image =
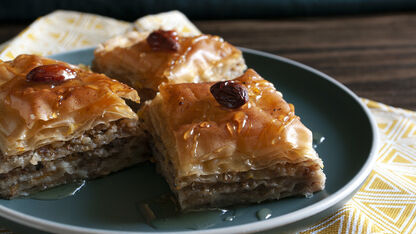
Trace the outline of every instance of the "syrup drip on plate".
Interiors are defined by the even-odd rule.
[[[325,141],[326,138],[320,133],[316,132],[313,132],[313,148],[316,148]]]
[[[28,198],[40,200],[56,200],[65,198],[71,196],[75,195],[78,191],[84,187],[86,183],[85,180],[68,184],[62,185],[42,191],[33,194],[29,196],[28,197]]]
[[[263,208],[259,210],[256,213],[256,215],[258,220],[265,220],[269,219],[272,215],[272,211],[270,209],[266,208]]]
[[[209,228],[220,222],[230,222],[235,219],[234,212],[226,209],[215,209],[199,211],[180,212],[176,199],[170,194],[164,194],[157,198],[144,201],[137,204],[138,210],[149,225],[156,229],[185,229],[196,230]]]
[[[226,216],[224,219],[224,221],[226,221],[230,222],[234,220],[235,219],[235,215],[228,215],[230,216]]]

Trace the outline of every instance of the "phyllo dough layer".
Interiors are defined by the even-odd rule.
[[[95,52],[95,56],[92,69],[97,72],[101,72],[113,78],[118,79],[130,85],[139,91],[140,97],[146,100],[152,98],[158,90],[158,86],[163,82],[174,83],[180,83],[214,81],[231,79],[242,74],[246,67],[241,51],[217,36],[206,35],[188,36],[190,37],[177,36],[177,45],[176,50],[156,50],[150,46],[147,39],[149,33],[131,32],[125,35],[116,37],[98,46]]]
[[[273,84],[263,79],[250,68],[245,74],[231,81],[245,88],[248,95],[248,102],[238,108],[230,109],[218,103],[209,89],[216,83],[212,82],[196,84],[161,84],[160,91],[153,100],[146,103],[143,112],[146,125],[153,138],[153,153],[162,173],[177,196],[182,209],[225,206],[238,203],[255,202],[299,194],[307,194],[324,189],[325,177],[322,170],[323,164],[312,146],[312,132],[304,126],[294,112],[294,106],[285,102],[280,92],[276,91]]]
[[[90,154],[116,141],[135,138],[142,149],[137,148],[135,163],[145,159],[145,138],[144,133],[139,124],[137,114],[126,104],[124,98],[139,103],[140,99],[135,90],[104,75],[93,73],[65,63],[32,55],[21,55],[13,61],[0,63],[0,79],[5,81],[0,87],[0,174],[2,179],[1,184],[8,178],[8,174],[20,170],[26,173],[23,178],[30,178],[26,175],[31,171],[25,169],[36,165],[40,165],[44,162],[53,161],[71,156],[78,155]],[[0,187],[2,196],[14,196],[20,194],[5,192],[6,187]],[[18,186],[25,181],[16,180],[14,186]],[[48,183],[42,183],[43,188],[48,187]],[[67,178],[76,179],[76,176],[66,176]],[[61,183],[68,181],[59,177]],[[30,190],[36,190],[37,184],[33,182],[35,187]],[[50,185],[56,184],[51,178]],[[49,175],[54,178],[53,171]],[[17,187],[17,191],[25,192]],[[71,79],[62,79],[67,77]]]

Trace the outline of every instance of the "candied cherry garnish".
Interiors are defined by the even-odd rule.
[[[245,104],[249,100],[248,95],[248,93],[246,87],[240,84],[233,81],[221,81],[223,82],[218,82],[211,86],[210,91],[211,93],[219,104],[227,108],[234,109],[238,108]]]
[[[152,49],[152,50],[157,51],[169,51],[174,52],[179,50],[178,35],[176,31],[172,30],[167,31],[163,30],[159,30],[151,32],[147,38],[147,42]]]
[[[64,65],[58,64],[50,64],[48,65],[43,65],[36,67],[29,72],[26,76],[27,81],[44,82],[53,83],[57,83],[62,82],[66,80],[76,78],[77,75],[77,71],[71,68]]]

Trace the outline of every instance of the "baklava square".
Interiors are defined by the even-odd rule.
[[[182,83],[214,81],[231,79],[240,75],[245,71],[246,67],[241,51],[217,36],[208,35],[184,36],[178,34],[173,30],[170,31],[158,30],[151,32],[130,32],[125,35],[115,37],[99,45],[95,51],[92,68],[94,71],[103,73],[111,77],[130,85],[138,91],[142,100],[148,100],[154,97],[160,84],[164,82],[169,83]]]
[[[161,84],[159,92],[153,100],[147,101],[141,113],[144,117],[146,126],[152,137],[153,154],[159,169],[176,195],[183,210],[219,207],[243,203],[253,203],[296,195],[306,195],[323,189],[325,185],[325,176],[322,170],[323,164],[313,147],[311,131],[302,124],[299,117],[295,115],[294,106],[284,100],[281,93],[276,90],[273,84],[263,79],[253,70],[249,69],[242,76],[230,81],[198,83],[170,84]]]
[[[0,86],[0,196],[4,198],[11,198],[77,180],[94,178],[130,166],[147,159],[148,154],[145,142],[146,137],[140,125],[137,114],[126,104],[125,99],[138,103],[140,99],[136,91],[128,86],[101,74],[97,74],[66,63],[33,55],[21,55],[12,61],[0,62],[0,78],[3,82]]]

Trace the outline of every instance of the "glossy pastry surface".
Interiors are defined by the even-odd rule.
[[[155,50],[149,43],[149,33],[130,32],[128,34],[114,38],[98,46],[95,52],[95,58],[93,62],[93,70],[104,73],[111,77],[117,78],[131,85],[138,90],[151,90],[155,93],[158,87],[162,82],[175,83],[182,83],[212,81],[230,79],[240,75],[245,68],[245,66],[241,51],[217,36],[205,35],[201,35],[186,37],[177,35],[175,39],[177,42],[177,49],[173,50]]]
[[[103,75],[93,73],[65,63],[32,55],[21,55],[13,61],[0,63],[0,76],[4,82],[0,87],[0,123],[0,147],[4,156],[22,153],[58,141],[66,141],[80,135],[85,131],[101,123],[105,123],[123,118],[137,119],[136,115],[125,103],[124,98],[139,103],[139,98],[136,91],[126,85],[122,84]],[[56,64],[66,67],[75,72],[76,77],[59,82],[53,82],[28,80],[28,73],[34,68],[49,64]]]
[[[155,130],[162,140],[177,171],[177,178],[194,175],[199,175],[219,174],[229,172],[239,172],[251,170],[260,170],[277,164],[288,163],[297,163],[316,160],[321,166],[323,164],[312,147],[312,133],[300,121],[299,117],[295,115],[293,105],[286,103],[283,98],[281,93],[275,90],[273,84],[263,79],[254,70],[248,69],[244,75],[232,81],[243,86],[247,89],[249,98],[247,103],[236,109],[229,109],[219,104],[211,93],[209,88],[215,83],[160,85],[160,92],[152,102],[150,106],[150,113]]]
[[[153,100],[147,102],[140,114],[144,117],[147,129],[152,136],[153,155],[158,167],[176,196],[182,210],[225,207],[231,205],[252,203],[298,195],[307,195],[325,188],[325,176],[322,170],[323,163],[313,148],[311,131],[303,125],[295,114],[294,106],[284,100],[281,93],[276,90],[273,84],[263,79],[253,69],[248,69],[243,75],[233,80],[201,83],[167,84],[160,85],[159,92]]]

